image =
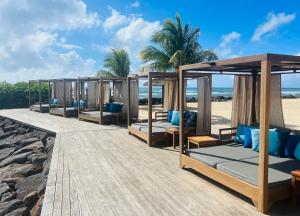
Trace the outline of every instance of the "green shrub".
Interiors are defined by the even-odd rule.
[[[0,82],[0,109],[22,108],[26,108],[29,107],[28,92],[28,83],[24,82],[19,82],[15,84],[11,84],[6,82]],[[39,99],[39,87],[38,83],[32,83],[31,86],[31,103],[38,103]],[[41,93],[42,102],[48,102],[48,83],[42,83],[41,86]]]

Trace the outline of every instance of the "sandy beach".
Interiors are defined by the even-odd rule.
[[[224,102],[212,102],[212,132],[214,133],[218,133],[218,128],[223,128],[230,127],[230,121],[231,115],[232,103],[231,101],[228,101]],[[287,128],[296,129],[296,130],[300,130],[300,118],[299,111],[300,103],[300,99],[283,99],[283,110],[285,123]],[[148,115],[147,110],[147,106],[140,106],[139,114],[139,118],[142,119],[146,119]],[[154,116],[154,112],[157,111],[162,111],[162,109],[161,105],[156,105],[154,106],[153,107],[153,118]],[[195,110],[196,104],[197,103],[188,103],[188,109],[191,110]]]

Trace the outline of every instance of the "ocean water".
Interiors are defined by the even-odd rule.
[[[229,88],[213,87],[212,90],[212,96],[214,97],[221,96],[228,97],[232,97],[233,95],[233,88]],[[300,88],[282,88],[282,94],[283,96],[288,95],[292,95],[298,97],[300,97]],[[154,86],[152,87],[153,91],[153,97],[161,98],[162,96],[162,88],[158,86]],[[140,87],[139,90],[139,97],[140,99],[147,98],[148,96],[148,91],[147,87]],[[193,87],[189,87],[191,88],[187,88],[187,97],[193,97],[197,98],[197,88]]]

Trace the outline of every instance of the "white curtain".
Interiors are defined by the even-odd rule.
[[[128,98],[127,93],[128,95],[127,88],[127,81],[125,80],[121,81],[116,81],[114,84],[113,95],[115,103],[116,102],[122,103],[123,104],[123,108],[122,110],[125,114],[127,111],[127,102]]]
[[[91,109],[95,109],[97,105],[97,88],[98,82],[96,81],[88,81],[87,84],[88,100],[88,109],[93,110]]]
[[[179,94],[178,82],[179,84],[178,80],[166,79],[164,81],[164,99],[163,109],[164,111],[173,110],[178,110],[178,103],[179,97],[178,92]]]
[[[110,100],[110,82],[103,82],[103,88],[102,86],[103,94],[103,104],[105,104],[109,102]]]
[[[138,81],[136,80],[131,80],[130,83],[130,106],[131,118],[138,118],[139,102],[139,94]]]
[[[197,122],[196,133],[199,134],[210,134],[211,130],[211,87],[210,78],[208,77],[201,77],[197,79],[198,100]]]

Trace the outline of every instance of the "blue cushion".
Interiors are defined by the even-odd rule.
[[[238,124],[236,135],[235,140],[237,143],[243,144],[244,142],[244,127],[248,126],[243,124]]]
[[[172,116],[173,110],[169,110],[167,113],[167,121],[170,122],[171,122],[172,118]]]
[[[197,112],[189,112],[189,115],[186,116],[184,126],[186,128],[195,127],[197,122]]]
[[[58,105],[58,99],[54,98],[53,99],[52,104],[54,105]]]
[[[298,160],[300,160],[300,142],[299,142],[296,147],[294,153],[294,157]]]
[[[281,156],[282,148],[282,143],[280,139],[280,132],[279,132],[275,129],[269,129],[269,154],[275,156],[279,157]],[[257,152],[259,152],[260,130],[261,129],[251,129],[252,145],[252,149]]]
[[[111,103],[109,107],[109,112],[116,113],[123,111],[122,110],[123,105],[118,103]]]
[[[258,152],[259,148],[260,131],[260,129],[252,128],[250,129],[251,131],[252,147],[253,150]]]
[[[173,111],[172,115],[171,124],[179,126],[180,118],[180,112],[178,111]]]
[[[245,148],[251,148],[252,146],[252,141],[251,132],[251,128],[249,127],[244,126],[243,128],[244,130],[244,142],[243,144]]]
[[[86,101],[84,100],[80,100],[80,109],[85,109],[86,107]]]
[[[75,99],[73,102],[73,107],[76,107],[74,108],[78,107],[78,101]]]
[[[300,141],[300,136],[298,135],[289,135],[284,149],[284,156],[288,158],[293,158],[294,156],[294,152],[297,145]]]
[[[110,103],[106,103],[104,106],[104,112],[109,112],[110,108]]]

